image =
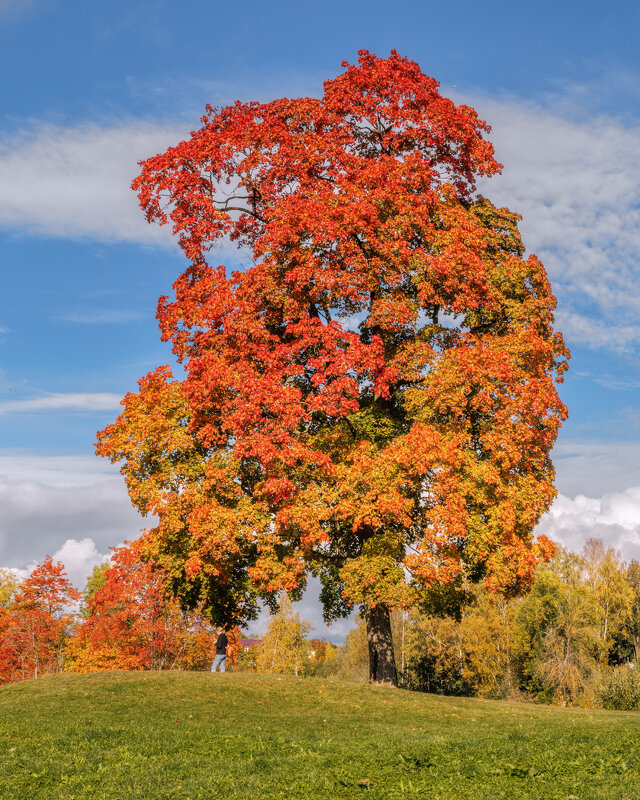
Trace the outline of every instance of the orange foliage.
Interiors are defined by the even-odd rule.
[[[93,594],[88,603],[88,616],[79,626],[68,648],[72,671],[87,672],[113,669],[156,670],[176,668],[189,669],[202,669],[208,667],[215,654],[215,638],[209,625],[200,615],[182,613],[176,603],[165,598],[162,573],[140,559],[135,544],[114,550],[111,567],[106,571],[104,584]]]
[[[363,51],[357,63],[324,84],[324,97],[241,103],[207,113],[191,138],[144,162],[134,185],[148,220],[171,224],[190,265],[174,284],[174,297],[159,299],[160,328],[187,372],[184,381],[175,380],[166,366],[140,380],[140,392],[126,396],[119,419],[99,434],[98,453],[120,461],[133,503],[144,513],[158,514],[159,524],[146,539],[147,555],[164,566],[171,589],[192,603],[203,602],[218,621],[237,622],[252,612],[257,594],[301,590],[309,569],[322,576],[324,608],[330,617],[357,603],[409,606],[431,585],[467,575],[507,594],[530,586],[537,561],[550,555],[549,543],[534,543],[531,532],[554,498],[554,471],[548,456],[566,412],[554,388],[566,367],[567,350],[553,326],[554,299],[543,266],[534,255],[525,259],[515,214],[476,194],[475,179],[501,170],[475,111],[440,96],[437,82],[395,52],[383,60]],[[250,267],[234,273],[208,263],[209,250],[224,236],[253,251]]]

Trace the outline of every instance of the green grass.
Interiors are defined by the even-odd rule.
[[[580,800],[640,798],[640,714],[559,709],[512,703],[441,697],[322,680],[234,674],[116,672],[96,675],[60,675],[0,688],[0,800],[158,800],[310,798],[426,798],[444,800],[510,798]]]

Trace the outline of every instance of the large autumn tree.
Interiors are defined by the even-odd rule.
[[[362,51],[358,63],[324,84],[323,97],[240,103],[207,113],[189,139],[144,162],[134,185],[149,221],[171,225],[189,262],[170,298],[162,297],[157,311],[162,333],[187,373],[178,381],[165,366],[141,379],[139,393],[127,395],[119,420],[100,434],[98,452],[121,461],[134,505],[160,517],[148,540],[148,555],[166,568],[184,603],[207,598],[214,617],[234,622],[250,613],[257,595],[300,591],[309,573],[319,576],[327,619],[362,604],[368,629],[372,680],[396,681],[388,609],[416,603],[435,587],[473,579],[511,595],[530,585],[536,563],[553,548],[544,540],[533,541],[532,530],[555,496],[549,453],[566,412],[553,386],[565,370],[567,351],[553,324],[554,299],[543,266],[535,256],[525,257],[515,214],[478,195],[474,181],[501,170],[484,135],[490,130],[471,107],[456,104],[439,94],[437,82],[395,51],[386,60]],[[216,243],[231,240],[248,255],[246,268],[231,272],[211,260]]]

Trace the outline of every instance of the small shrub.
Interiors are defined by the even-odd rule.
[[[623,665],[612,670],[598,689],[598,698],[602,707],[611,710],[623,710],[627,711],[640,709],[640,671],[637,665]]]

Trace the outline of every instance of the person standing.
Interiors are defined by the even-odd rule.
[[[216,673],[218,666],[221,673],[225,673],[226,651],[228,640],[223,628],[218,628],[218,637],[216,643],[216,655],[211,667],[211,672]]]

